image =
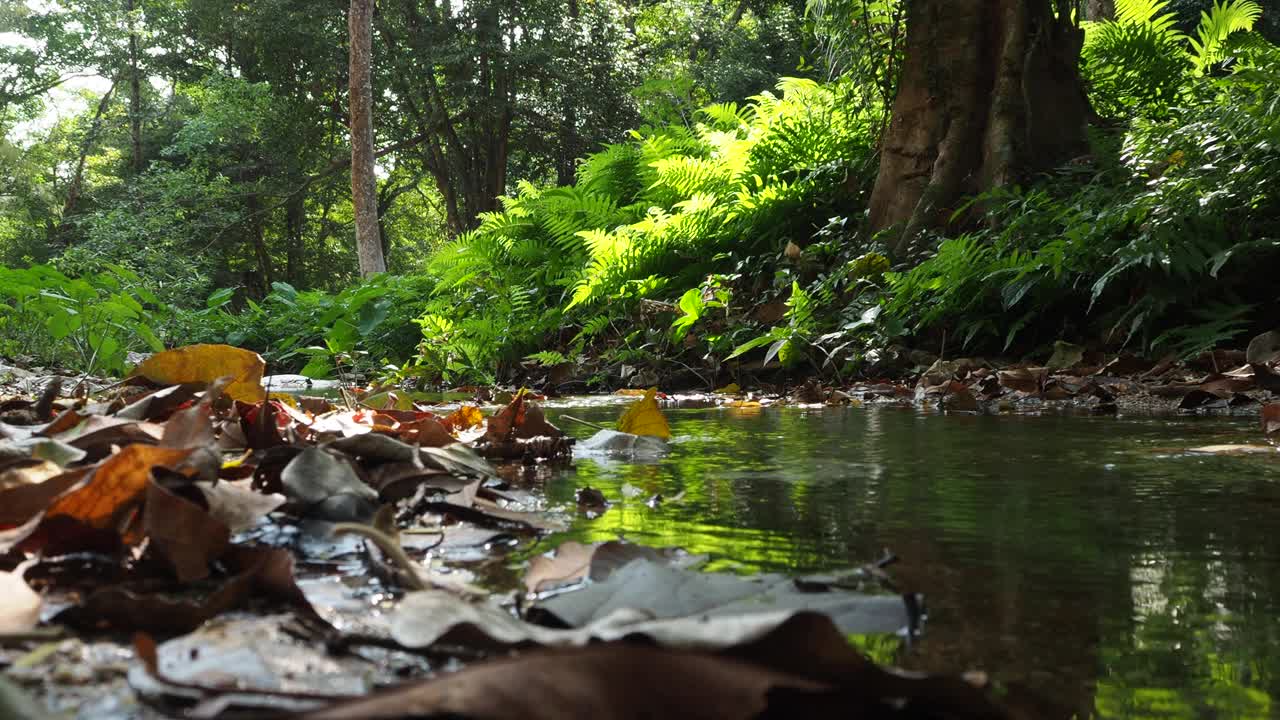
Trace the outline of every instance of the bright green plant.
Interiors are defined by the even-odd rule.
[[[1082,67],[1095,108],[1104,116],[1125,117],[1141,114],[1150,117],[1164,116],[1182,97],[1189,77],[1202,76],[1229,57],[1233,33],[1251,31],[1261,14],[1261,6],[1253,0],[1216,0],[1209,12],[1204,12],[1193,36],[1186,35],[1177,28],[1175,14],[1169,11],[1169,0],[1116,0],[1116,20],[1087,24]]]
[[[157,351],[165,349],[155,330],[169,310],[151,292],[139,284],[139,277],[122,266],[111,266],[102,272],[71,278],[48,266],[37,265],[21,269],[0,268],[0,354],[32,357],[38,364],[72,368],[85,372],[123,373],[128,364],[128,353],[132,351]]]

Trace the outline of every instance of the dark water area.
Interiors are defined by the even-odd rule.
[[[1028,693],[1044,702],[1046,718],[1272,718],[1280,712],[1280,458],[1209,456],[1186,452],[1194,446],[1258,441],[1256,420],[1213,418],[1033,416],[946,416],[903,409],[839,408],[669,410],[675,440],[670,455],[644,464],[585,457],[547,482],[552,504],[572,504],[574,490],[587,484],[602,490],[615,505],[595,520],[579,516],[565,539],[618,539],[711,554],[713,570],[806,572],[846,568],[875,560],[888,548],[902,559],[891,571],[903,590],[924,592],[930,614],[923,634],[910,648],[896,644],[876,657],[907,668],[943,672],[983,669],[1013,696]],[[607,424],[617,417],[616,405],[569,410],[574,416]],[[644,501],[653,494],[680,499],[650,508]],[[565,429],[585,438],[593,430],[564,421]]]

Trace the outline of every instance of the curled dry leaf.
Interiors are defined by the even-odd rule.
[[[210,515],[208,511],[189,500],[173,493],[153,481],[148,487],[143,518],[144,530],[156,552],[169,564],[178,580],[185,583],[206,578],[210,573],[210,564],[224,553],[230,543],[230,532],[226,524]]]

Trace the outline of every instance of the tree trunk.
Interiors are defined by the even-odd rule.
[[[126,0],[126,10],[128,14],[130,79],[129,116],[131,143],[131,166],[134,173],[141,173],[143,166],[143,158],[141,140],[141,85],[139,61],[139,42],[135,16],[135,0]]]
[[[910,0],[907,9],[907,33],[904,64],[890,123],[881,145],[881,165],[870,203],[869,220],[872,230],[896,229],[891,251],[899,257],[909,254],[921,232],[944,227],[964,196],[1017,182],[1086,152],[1085,128],[1092,114],[1077,68],[1084,35],[1070,17],[1071,0]]]
[[[576,178],[577,159],[580,142],[578,131],[577,95],[565,88],[563,92],[562,107],[559,130],[558,155],[556,166],[557,185],[562,186],[574,185]],[[578,0],[568,0],[568,14],[575,34],[578,29],[578,23],[580,19],[580,10]]]
[[[264,214],[259,196],[255,193],[250,193],[245,198],[247,215],[249,219],[249,233],[254,255],[258,268],[257,273],[260,283],[260,289],[262,298],[269,293],[274,279],[270,253],[266,244]]]
[[[305,191],[298,191],[287,198],[285,206],[286,238],[286,263],[285,276],[290,283],[296,286],[304,285],[306,209],[306,198]]]
[[[116,87],[114,81],[100,100],[90,126],[82,143],[75,170],[69,185],[67,194],[56,231],[59,240],[65,244],[67,240],[65,236],[68,230],[67,220],[72,214],[81,194],[83,187],[83,178],[87,157],[96,141],[102,125],[102,121]]]
[[[1113,20],[1115,16],[1115,0],[1084,0],[1082,8],[1082,19],[1089,21],[1094,21]]]
[[[372,0],[351,0],[349,14],[350,56],[349,73],[350,131],[352,147],[351,179],[359,266],[362,277],[384,272],[386,268],[378,227],[372,108],[373,99],[371,73],[372,35]]]

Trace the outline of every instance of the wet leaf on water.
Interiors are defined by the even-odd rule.
[[[639,458],[661,456],[670,451],[670,446],[665,440],[659,437],[637,435],[611,430],[600,430],[594,435],[576,446],[575,453],[582,455],[590,455],[594,454],[624,456],[633,456]]]
[[[571,627],[585,626],[620,609],[638,609],[654,619],[692,616],[725,617],[777,610],[793,611],[810,610],[827,614],[845,632],[894,632],[911,626],[913,622],[907,602],[900,596],[869,596],[837,591],[815,593],[811,587],[799,588],[794,580],[785,576],[768,574],[749,577],[693,571],[639,558],[629,563],[602,581],[545,600],[537,605]]]
[[[618,431],[635,435],[657,437],[668,441],[671,436],[669,425],[656,400],[657,388],[651,388],[643,392],[643,397],[628,406],[618,421],[617,427]]]
[[[1191,448],[1186,452],[1215,455],[1245,455],[1264,454],[1275,455],[1280,451],[1275,447],[1267,445],[1233,444],[1220,444]]]
[[[1262,408],[1261,415],[1262,428],[1264,436],[1269,436],[1280,434],[1280,403],[1269,403]]]
[[[528,399],[529,394],[522,389],[504,408],[489,418],[487,427],[484,437],[486,441],[498,445],[506,445],[518,440],[526,440],[538,437],[563,437],[563,432],[547,421],[541,408],[535,403]]]
[[[266,397],[266,392],[261,383],[265,369],[265,362],[257,353],[228,345],[196,344],[156,353],[141,363],[134,369],[133,374],[158,384],[173,385],[188,383],[209,383],[219,378],[228,376],[233,378],[224,391],[230,399],[253,403],[262,402]]]
[[[558,546],[553,553],[539,555],[531,560],[523,581],[527,591],[531,593],[543,592],[561,586],[578,582],[587,578],[597,581],[605,580],[616,570],[637,559],[683,567],[688,567],[705,561],[706,556],[692,556],[675,549],[665,549],[661,550],[638,544],[613,541],[588,545],[572,541],[567,541]]]
[[[609,507],[609,502],[602,492],[598,489],[587,486],[579,489],[575,493],[575,498],[580,510],[601,512],[605,510]]]

